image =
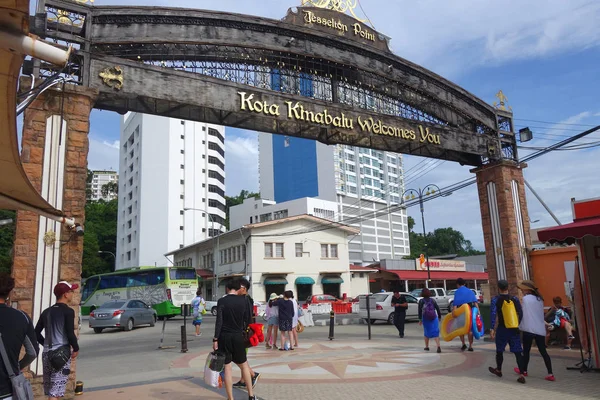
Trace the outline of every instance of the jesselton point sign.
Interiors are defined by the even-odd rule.
[[[266,101],[256,100],[255,95],[245,92],[238,92],[240,104],[240,110],[255,113],[263,114],[274,117],[281,117],[293,120],[313,123],[319,125],[353,131],[357,130],[363,133],[369,134],[384,135],[413,142],[441,145],[440,135],[431,133],[429,129],[419,124],[414,129],[410,128],[385,124],[379,119],[368,116],[359,115],[354,117],[343,112],[331,112],[325,108],[319,111],[309,111],[302,102],[285,101],[281,104],[270,103]]]

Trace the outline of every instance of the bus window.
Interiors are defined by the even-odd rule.
[[[92,277],[88,279],[87,279],[82,291],[82,302],[84,302],[93,294],[100,279],[99,277]]]
[[[193,280],[197,279],[196,271],[193,269],[178,269],[172,268],[169,270],[169,274],[170,280]]]
[[[99,289],[112,289],[125,287],[127,279],[126,276],[118,275],[106,275],[108,276],[103,276],[100,282]]]
[[[161,284],[165,282],[165,273],[164,269],[159,271],[153,271],[148,273],[147,280],[148,285],[157,285]]]

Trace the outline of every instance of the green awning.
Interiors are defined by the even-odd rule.
[[[288,282],[285,278],[277,277],[266,277],[264,283],[266,285],[286,285],[289,283]]]
[[[344,283],[343,279],[341,277],[337,276],[325,276],[321,279],[321,283],[324,284],[339,284]]]
[[[297,279],[296,277],[295,284],[298,285],[314,285],[315,283],[314,279],[310,277],[298,277]]]

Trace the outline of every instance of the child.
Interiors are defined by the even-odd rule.
[[[265,343],[266,349],[277,349],[276,343],[277,341],[278,325],[279,321],[278,314],[278,306],[274,305],[272,302],[278,298],[277,294],[273,293],[272,292],[269,298],[269,302],[266,309],[266,315],[268,328]],[[271,346],[271,340],[273,341]]]
[[[290,291],[285,291],[283,297],[276,300],[271,303],[279,307],[278,313],[279,315],[279,329],[281,333],[281,346],[279,350],[282,351],[287,350],[285,349],[286,337],[286,333],[290,344],[289,350],[293,350],[291,333],[293,321],[294,311],[294,305],[291,299],[293,297],[293,293]]]
[[[196,291],[196,297],[191,301],[191,305],[193,310],[193,324],[195,327],[196,333],[197,338],[202,335],[201,331],[202,317],[206,306],[206,302],[201,296],[201,290]]]

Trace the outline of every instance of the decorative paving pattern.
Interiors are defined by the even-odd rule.
[[[360,342],[330,342],[326,344],[307,344],[293,351],[285,351],[267,350],[261,347],[250,349],[249,362],[254,370],[261,372],[261,382],[268,383],[349,383],[383,381],[418,378],[435,374],[447,374],[454,371],[480,367],[486,357],[480,353],[466,353],[449,350],[441,354],[434,352],[424,352],[422,348],[394,346],[388,349],[380,344]],[[173,363],[173,368],[191,368],[202,372],[208,352],[185,356]]]

